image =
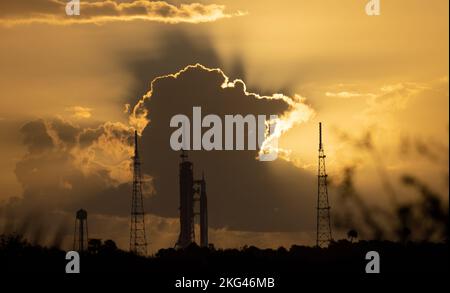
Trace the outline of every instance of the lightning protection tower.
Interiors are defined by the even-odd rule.
[[[331,223],[330,218],[330,208],[328,196],[327,179],[327,175],[325,165],[325,155],[322,142],[322,123],[319,123],[319,151],[318,174],[318,187],[317,210],[317,228],[316,243],[317,247],[327,247],[332,239]]]
[[[136,130],[134,136],[135,147],[133,159],[133,185],[132,192],[131,215],[130,242],[130,251],[136,254],[145,256],[147,253],[147,245],[145,229],[145,217],[143,199],[142,188],[141,165],[138,149],[138,135]]]

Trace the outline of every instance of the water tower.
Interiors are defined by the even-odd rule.
[[[88,232],[87,217],[87,213],[85,210],[81,209],[76,212],[76,219],[75,226],[74,239],[73,250],[76,251],[81,252],[86,250],[88,246]]]

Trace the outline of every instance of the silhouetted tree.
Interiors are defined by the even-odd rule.
[[[389,260],[383,267],[384,272],[423,272],[425,267],[429,272],[448,272],[448,244],[424,242],[416,243],[412,242],[398,243],[387,241],[361,241],[352,244],[347,239],[332,242],[328,248],[320,249],[310,247],[294,245],[288,251],[284,248],[272,249],[262,249],[252,246],[248,246],[244,249],[223,249],[211,250],[192,245],[185,249],[161,249],[155,256],[143,257],[116,248],[114,241],[110,240],[90,239],[89,246],[91,253],[86,253],[83,257],[83,271],[88,272],[123,272],[159,273],[164,272],[171,276],[175,273],[183,273],[194,270],[200,272],[221,272],[225,271],[230,273],[267,272],[293,273],[298,273],[307,271],[316,272],[352,272],[361,273],[361,269],[366,260],[361,256],[369,250],[383,251],[383,257]],[[53,248],[48,248],[30,243],[18,234],[11,235],[0,235],[0,273],[7,272],[61,272],[66,265],[65,251]],[[351,236],[356,238],[352,231]]]
[[[347,237],[350,242],[353,243],[353,239],[354,240],[358,238],[358,232],[354,229],[352,229],[347,232]]]
[[[89,239],[88,244],[88,251],[93,254],[97,254],[99,252],[102,245],[102,243],[101,239]]]
[[[117,250],[117,246],[115,242],[112,240],[105,240],[101,248],[103,252],[104,251],[109,252],[113,252]]]

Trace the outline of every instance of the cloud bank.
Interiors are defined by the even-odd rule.
[[[170,149],[169,138],[173,130],[168,123],[174,114],[192,115],[192,106],[201,106],[203,115],[214,114],[221,116],[228,114],[279,115],[283,122],[278,134],[283,135],[288,127],[307,121],[314,112],[302,98],[277,94],[264,96],[249,92],[243,80],[230,80],[221,69],[212,69],[199,64],[188,66],[175,73],[155,78],[151,83],[151,90],[131,107],[127,124],[112,121],[86,126],[86,120],[95,121],[95,117],[82,119],[83,125],[78,125],[61,118],[35,120],[23,125],[22,132],[27,153],[16,165],[16,176],[24,191],[21,199],[10,201],[5,210],[39,211],[67,213],[71,215],[79,208],[87,209],[91,219],[100,216],[113,220],[120,218],[126,223],[129,214],[131,187],[131,158],[133,151],[133,129],[138,129],[141,134],[140,150],[145,184],[145,206],[150,218],[149,229],[166,241],[157,245],[166,245],[176,237],[179,199],[178,182],[179,153]],[[282,159],[264,163],[257,160],[258,151],[201,151],[188,153],[194,164],[196,178],[204,171],[206,175],[210,216],[210,227],[217,246],[252,244],[249,239],[254,236],[265,245],[269,245],[272,236],[286,233],[286,243],[293,244],[297,232],[307,232],[313,229],[316,176]],[[128,228],[124,227],[116,238],[126,239]],[[69,109],[76,113],[86,109],[78,106]],[[104,235],[103,227],[99,225],[99,234]],[[235,241],[224,241],[231,237],[237,237]]]
[[[158,1],[140,0],[125,2],[120,2],[116,0],[96,1],[81,1],[80,10],[80,15],[68,16],[66,13],[66,6],[69,1],[57,0],[18,0],[5,3],[5,1],[0,2],[0,24],[9,25],[40,23],[58,25],[81,24],[100,24],[109,22],[130,21],[140,20],[172,24],[185,23],[189,23],[193,24],[217,21],[221,19],[244,15],[246,14],[240,11],[232,13],[225,12],[226,7],[224,5],[195,3],[174,5],[164,1]]]

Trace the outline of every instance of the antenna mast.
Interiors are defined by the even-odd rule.
[[[141,164],[138,149],[138,135],[136,130],[134,136],[134,144],[135,148],[133,160],[133,184],[132,197],[131,218],[130,241],[130,251],[136,254],[145,256],[147,253],[147,246],[145,228],[145,214],[144,209],[142,189]]]
[[[328,196],[327,179],[327,175],[325,165],[325,160],[326,156],[324,152],[322,141],[322,123],[319,123],[319,150],[318,177],[318,187],[317,210],[317,228],[316,243],[317,247],[327,247],[332,240],[332,236],[330,216],[330,208]]]

